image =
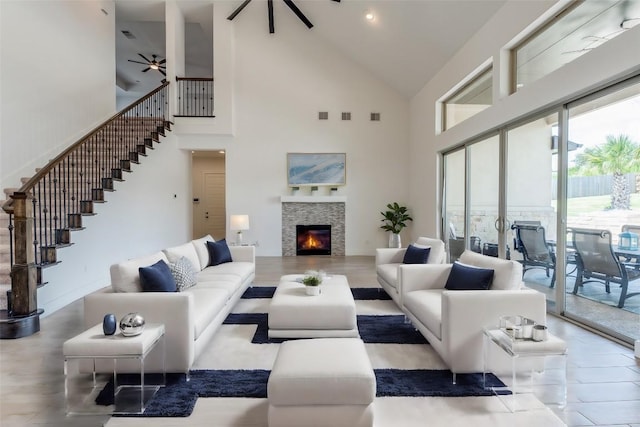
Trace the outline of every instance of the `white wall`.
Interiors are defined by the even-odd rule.
[[[0,3],[1,42],[0,57],[2,64],[0,79],[1,132],[0,187],[18,186],[20,176],[29,176],[64,148],[115,113],[115,42],[113,1],[4,1]],[[43,270],[43,280],[48,283],[38,291],[38,306],[45,310],[45,316],[92,291],[110,284],[109,267],[112,263],[186,242],[191,238],[191,217],[190,153],[178,149],[175,137],[170,134],[137,165],[133,165],[133,173],[124,175],[125,183],[115,183],[116,192],[105,194],[107,203],[95,205],[96,217],[82,217],[86,230],[72,232],[73,246],[58,250],[59,265]]]
[[[124,174],[125,182],[114,182],[115,192],[105,192],[106,204],[96,204],[94,210],[98,215],[82,218],[86,230],[72,232],[73,246],[58,250],[58,260],[62,262],[56,266],[43,270],[43,280],[49,283],[38,291],[38,306],[44,308],[47,315],[90,292],[110,284],[109,265],[137,256],[149,254],[164,248],[185,243],[191,239],[191,180],[187,172],[190,168],[190,152],[178,149],[175,136],[169,133],[154,150],[148,150],[148,157],[141,157],[141,164],[132,166],[133,172]]]
[[[410,201],[416,212],[413,235],[437,235],[439,229],[438,218],[439,208],[438,199],[439,177],[438,153],[484,132],[563,100],[572,98],[626,75],[640,71],[636,53],[640,42],[640,27],[628,31],[512,95],[494,100],[494,105],[441,134],[436,136],[435,116],[437,100],[488,58],[494,57],[494,71],[507,68],[499,61],[507,57],[500,51],[556,2],[548,1],[518,1],[507,3],[445,66],[411,101],[410,159]]]
[[[20,186],[20,177],[33,175],[36,167],[41,167],[65,147],[75,142],[96,125],[108,118],[115,110],[115,65],[114,6],[112,1],[102,0],[82,2],[74,1],[37,1],[1,0],[0,5],[0,121],[0,189]]]
[[[216,55],[215,67],[229,69],[221,61],[233,60],[233,85],[235,136],[216,136],[194,135],[177,127],[181,147],[188,149],[226,149],[227,214],[246,213],[250,215],[251,229],[245,233],[245,241],[258,242],[257,254],[264,256],[281,256],[281,213],[280,196],[289,194],[286,178],[286,152],[345,152],[347,156],[347,185],[339,189],[339,195],[347,197],[346,220],[346,255],[373,255],[375,247],[386,246],[388,238],[380,228],[380,212],[390,202],[406,203],[408,195],[408,101],[349,59],[338,54],[303,26],[295,16],[286,9],[276,11],[276,33],[269,34],[264,9],[256,6],[246,8],[233,22],[216,20],[216,24],[228,26],[216,31],[216,47],[221,43],[220,37],[227,37],[225,44],[233,46],[232,55],[228,50],[222,58]],[[228,16],[235,4],[225,4],[229,11],[214,10],[215,15]],[[329,111],[329,121],[318,121],[318,111]],[[381,112],[381,122],[370,122],[370,112]],[[352,121],[340,121],[341,112],[352,112]],[[216,75],[217,85],[225,77]],[[286,7],[275,2],[274,7]]]

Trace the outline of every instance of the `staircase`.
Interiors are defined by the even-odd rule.
[[[168,81],[107,121],[67,149],[41,169],[32,177],[24,179],[20,189],[5,189],[6,201],[0,203],[0,316],[0,338],[18,338],[39,331],[38,309],[36,299],[37,288],[46,285],[42,280],[42,270],[59,264],[57,255],[58,251],[73,244],[72,234],[83,229],[83,217],[96,214],[96,206],[105,202],[105,193],[114,191],[114,182],[124,181],[127,174],[132,172],[131,164],[139,164],[170,127],[168,116]],[[20,291],[12,294],[10,303],[12,311],[7,310],[7,291],[13,288]],[[31,326],[19,325],[35,316]],[[33,214],[23,214],[31,209]]]
[[[6,291],[10,290],[10,271],[11,267],[10,258],[9,231],[9,215],[0,209],[0,310],[7,309]],[[7,201],[0,197],[0,207]]]

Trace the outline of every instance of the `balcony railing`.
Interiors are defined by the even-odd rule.
[[[191,78],[177,77],[178,97],[177,114],[174,116],[181,117],[215,117],[214,111],[213,78]]]

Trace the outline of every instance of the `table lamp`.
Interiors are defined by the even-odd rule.
[[[236,244],[241,246],[243,239],[242,232],[249,229],[249,219],[248,215],[230,215],[230,229],[233,231],[237,231]]]

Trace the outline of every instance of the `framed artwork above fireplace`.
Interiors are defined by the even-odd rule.
[[[287,177],[289,186],[338,186],[346,184],[346,153],[287,153]]]

